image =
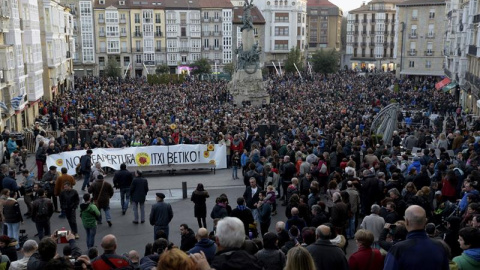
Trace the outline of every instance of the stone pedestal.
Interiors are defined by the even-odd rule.
[[[233,97],[234,103],[238,105],[241,105],[243,101],[249,101],[252,105],[256,106],[264,104],[270,104],[270,97],[266,90],[265,84],[263,80],[262,73],[259,63],[251,63],[243,69],[239,69],[234,72],[232,79],[228,86],[229,90]],[[253,30],[249,29],[242,30],[242,43],[243,51],[251,51],[255,43]]]

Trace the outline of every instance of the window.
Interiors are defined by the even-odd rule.
[[[130,57],[128,56],[124,56],[124,66],[129,66],[130,62]]]
[[[127,42],[122,42],[122,52],[127,52]]]
[[[156,51],[160,52],[161,50],[161,42],[162,41],[158,40],[156,42]]]
[[[139,13],[135,13],[134,15],[135,21],[135,23],[140,23],[140,14]]]
[[[411,35],[412,37],[416,37],[417,35],[417,25],[412,25],[411,28]]]
[[[140,26],[135,26],[135,36],[141,36]]]
[[[434,37],[435,34],[434,31],[435,33],[434,28],[434,24],[429,24],[428,27],[428,32],[427,36],[430,37]]]
[[[118,12],[116,11],[106,11],[106,15],[105,13],[106,19],[106,23],[117,24],[118,24],[119,21],[118,16]]]
[[[283,27],[275,27],[275,36],[288,36],[289,34],[289,27],[287,26]]]
[[[106,51],[106,42],[102,41],[101,43],[100,41],[100,51],[101,53],[105,53]]]
[[[152,23],[153,21],[153,10],[144,10],[143,13],[143,23]]]
[[[142,55],[136,55],[136,63],[142,63]]]
[[[119,27],[117,26],[107,26],[106,29],[107,29],[106,34],[107,37],[118,37],[119,35]]]
[[[426,60],[425,67],[426,68],[431,68],[432,64],[430,60]]]
[[[161,14],[157,13],[155,15],[155,23],[159,24],[160,22],[161,24]]]
[[[92,62],[94,61],[93,48],[84,48],[82,49],[83,61],[86,62]]]
[[[429,16],[430,20],[431,19],[435,18],[435,9],[430,9]]]
[[[137,40],[135,44],[136,48],[137,51],[141,51],[141,41],[139,40]]]
[[[109,40],[107,43],[107,53],[120,53],[120,44],[119,40]]]
[[[287,13],[275,13],[275,22],[289,22],[289,14]]]
[[[409,61],[409,66],[410,68],[414,68],[415,66],[415,62],[413,61]]]
[[[277,50],[288,50],[288,40],[275,40],[274,43],[275,44],[274,49]]]
[[[203,18],[205,19],[209,19],[209,13],[208,12],[204,12],[203,14]]]
[[[161,26],[156,26],[155,31],[155,35],[157,36],[161,36]]]
[[[214,47],[217,48],[221,45],[220,44],[219,39],[214,39]]]
[[[417,20],[418,18],[418,10],[414,9],[416,10],[412,10],[412,20]]]
[[[99,23],[103,23],[104,21],[104,14],[103,13],[99,13],[98,18]]]
[[[186,37],[186,27],[181,27],[181,35],[182,37]]]
[[[209,39],[204,39],[204,47],[207,48],[209,47]]]
[[[105,58],[103,57],[99,57],[99,66],[105,66]]]

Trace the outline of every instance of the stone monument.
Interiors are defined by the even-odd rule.
[[[260,49],[254,39],[253,22],[251,13],[251,9],[254,7],[253,0],[245,0],[244,6],[243,19],[242,17],[243,24],[241,28],[242,36],[242,44],[235,52],[237,56],[236,68],[231,81],[229,84],[229,90],[233,97],[234,103],[238,105],[242,104],[242,102],[247,101],[254,105],[270,104],[270,97],[266,90],[260,67]]]

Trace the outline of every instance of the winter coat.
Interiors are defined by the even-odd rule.
[[[206,257],[208,262],[211,262],[215,255],[217,246],[216,246],[215,242],[207,238],[203,238],[198,241],[193,248],[192,248],[186,253],[191,254],[200,253],[200,251],[203,251]]]
[[[84,203],[80,204],[80,215],[82,222],[83,226],[86,228],[95,228],[97,225],[97,217],[101,216],[100,215],[100,212],[95,204],[91,203]]]
[[[264,269],[260,265],[256,257],[255,257],[244,250],[234,249],[227,249],[217,253],[212,262],[211,267],[217,270],[246,270],[244,269],[253,270],[259,270]]]
[[[41,197],[32,202],[32,220],[35,222],[42,222],[49,221],[54,212],[53,205],[52,201],[50,199],[43,197]],[[38,213],[40,206],[44,203],[45,203],[47,208],[47,215],[39,216]]]
[[[474,248],[472,249],[468,249],[464,251],[461,255],[454,258],[453,257],[453,262],[455,262],[458,266],[460,270],[475,270],[480,269],[480,248]]]
[[[248,232],[249,224],[252,224],[254,221],[253,215],[250,209],[246,208],[245,206],[241,207],[238,206],[234,209],[233,209],[230,216],[233,217],[235,217],[239,219],[243,222],[245,231],[245,234],[248,235]]]
[[[220,219],[225,217],[228,216],[227,210],[226,210],[225,206],[218,204],[216,204],[213,208],[210,216],[212,219],[216,219],[216,218]]]
[[[343,269],[346,270],[350,269],[344,253],[339,247],[333,244],[328,240],[324,240],[318,239],[316,242],[310,245],[306,248],[312,256],[316,265],[317,269],[331,269],[333,265],[335,269],[339,270]]]
[[[156,204],[152,205],[152,207],[149,219],[151,225],[154,226],[164,227],[168,226],[173,217],[173,211],[171,205],[167,203],[158,201]]]
[[[268,270],[283,269],[286,263],[286,258],[285,254],[281,251],[277,249],[263,249],[258,251],[255,255],[259,261],[260,265],[265,268],[264,269],[264,270]]]
[[[181,235],[181,244],[180,248],[181,250],[186,252],[192,248],[194,247],[197,242],[196,237],[195,239],[195,234],[191,228],[188,228],[187,233],[183,235]]]
[[[149,190],[148,181],[144,178],[140,178],[136,177],[138,178],[134,178],[130,187],[130,198],[132,202],[140,203],[144,203],[146,199],[146,196]]]
[[[191,200],[194,204],[194,216],[197,218],[205,218],[207,213],[206,200],[209,196],[208,192],[206,191],[200,191],[196,190],[192,192]]]
[[[4,204],[3,207],[4,222],[7,223],[16,223],[23,222],[23,217],[21,213],[19,204],[16,200],[12,198],[8,198]]]
[[[76,209],[78,206],[80,201],[78,193],[76,190],[70,189],[72,190],[64,190],[61,192],[59,197],[62,210],[66,211],[64,210],[70,211]]]
[[[76,183],[76,181],[74,177],[70,175],[66,174],[61,174],[63,175],[59,176],[55,182],[55,186],[54,191],[55,196],[59,196],[64,187],[65,182],[69,182],[71,185],[72,188]]]
[[[127,170],[121,170],[116,172],[113,178],[114,187],[117,188],[129,188],[131,185],[133,178],[133,177],[132,173]]]
[[[113,188],[111,184],[103,180],[98,180],[92,184],[88,189],[88,192],[92,194],[92,199],[99,209],[103,209],[109,207],[110,198],[113,196],[114,192]],[[102,184],[104,183],[103,190],[102,188]],[[100,193],[101,190],[101,195]]]

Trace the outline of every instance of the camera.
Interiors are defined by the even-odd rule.
[[[57,238],[57,243],[59,244],[63,244],[68,243],[68,242],[67,238],[66,238],[69,233],[69,231],[67,230],[57,230],[55,234]]]
[[[24,229],[20,229],[19,232],[21,234],[25,234],[26,232],[26,230]]]

